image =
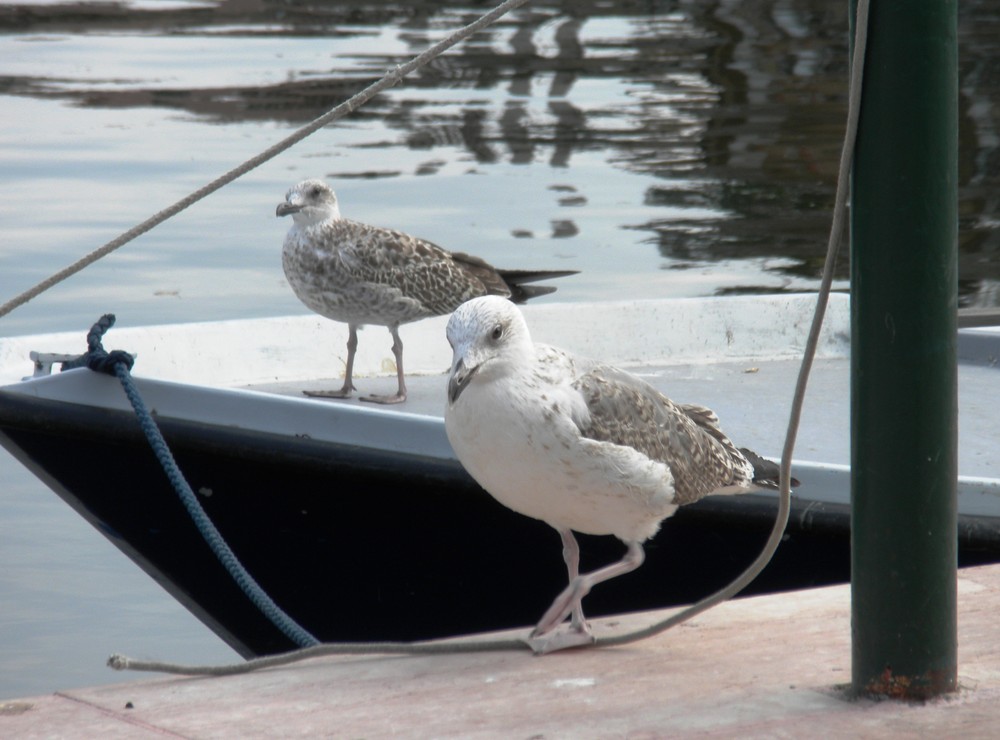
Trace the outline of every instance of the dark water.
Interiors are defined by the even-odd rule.
[[[288,186],[305,177],[324,176],[337,188],[345,215],[416,233],[447,247],[472,252],[502,266],[579,269],[552,299],[570,301],[791,291],[815,287],[824,251],[846,105],[847,3],[808,0],[728,2],[539,2],[517,11],[377,99],[1,321],[0,335],[81,329],[109,310],[125,325],[302,313],[281,275],[279,248],[285,227],[273,212]],[[0,300],[5,300],[275,142],[491,6],[464,2],[232,2],[37,3],[0,5]],[[115,679],[100,667],[106,653],[117,648],[159,657],[214,659],[229,652],[6,455],[0,461],[4,491],[0,504],[0,697]],[[1000,304],[997,206],[1000,3],[980,1],[960,3],[960,273],[963,305]]]

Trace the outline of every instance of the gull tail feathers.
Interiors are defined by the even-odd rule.
[[[779,488],[780,469],[778,464],[762,457],[747,448],[740,448],[740,451],[753,467],[753,483],[761,489],[770,489],[775,490]],[[800,481],[792,476],[790,483],[792,488],[799,487]]]
[[[498,273],[508,287],[511,293],[510,300],[517,304],[521,304],[532,298],[556,292],[557,288],[552,286],[544,286],[524,285],[530,283],[574,275],[579,273],[575,270],[555,271],[509,270],[498,269]]]

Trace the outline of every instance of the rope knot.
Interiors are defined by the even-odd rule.
[[[131,370],[134,363],[134,356],[122,350],[115,350],[108,352],[101,347],[96,351],[89,351],[86,356],[86,366],[93,371],[107,374],[112,376],[116,375],[116,366],[120,364],[124,364],[127,370]]]
[[[97,322],[93,324],[87,335],[88,351],[74,360],[64,363],[62,367],[63,371],[79,367],[86,367],[94,371],[114,376],[116,375],[116,367],[120,364],[124,365],[126,370],[130,371],[134,363],[135,357],[129,353],[122,350],[113,350],[109,352],[102,347],[102,337],[115,323],[116,319],[115,315],[110,313],[102,316]]]

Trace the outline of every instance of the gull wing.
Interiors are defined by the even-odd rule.
[[[598,364],[578,377],[573,385],[582,396],[589,412],[589,418],[578,423],[582,435],[590,439],[630,447],[652,459],[668,465],[674,475],[675,503],[690,503],[721,489],[751,486],[752,467],[735,446],[722,432],[715,413],[702,406],[677,404],[639,378],[612,366]]]

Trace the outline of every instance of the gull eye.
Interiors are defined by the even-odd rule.
[[[321,187],[318,185],[314,185],[310,190],[310,196],[315,197],[319,197],[322,191]]]
[[[491,337],[493,341],[499,341],[503,336],[503,329],[502,325],[497,324],[494,328],[491,333]]]

